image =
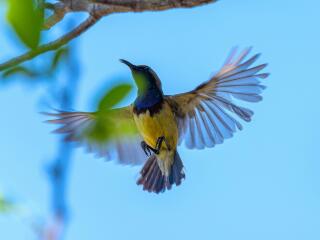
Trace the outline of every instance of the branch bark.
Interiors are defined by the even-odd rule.
[[[112,13],[136,12],[151,11],[161,11],[169,9],[178,8],[189,8],[211,3],[218,1],[216,0],[60,0],[60,2],[55,4],[47,4],[47,8],[53,10],[54,14],[48,18],[45,24],[45,28],[47,29],[51,27],[61,20],[62,20],[65,14],[69,12],[87,12],[92,15],[99,16],[106,16]]]
[[[20,64],[46,52],[58,49],[80,35],[96,23],[99,19],[112,13],[134,12],[153,11],[159,11],[176,8],[189,8],[215,2],[218,0],[60,0],[60,2],[55,4],[55,6],[50,5],[50,9],[54,9],[54,14],[47,19],[45,26],[48,29],[58,22],[63,19],[64,15],[69,12],[75,12],[84,11],[89,13],[90,17],[74,29],[61,37],[53,41],[46,44],[40,45],[37,49],[26,52],[26,53],[11,59],[1,64],[0,65],[0,71],[2,71]]]
[[[60,0],[63,2],[73,11],[86,11],[91,12],[93,9],[96,13],[104,15],[112,13],[129,12],[155,11],[159,11],[176,8],[189,8],[218,1],[216,0]]]

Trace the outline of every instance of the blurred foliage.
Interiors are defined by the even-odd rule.
[[[103,96],[99,103],[98,107],[98,111],[100,112],[111,109],[113,107],[123,100],[130,92],[132,90],[132,86],[129,84],[121,84],[114,87]]]
[[[42,28],[44,20],[44,9],[42,6],[42,1],[26,0],[7,0],[8,6],[8,10],[7,15],[9,23],[16,33],[21,41],[29,48],[34,49],[39,45],[41,33]]]
[[[47,83],[51,90],[46,91],[46,97],[49,95],[55,96],[55,102],[63,106],[63,101],[68,101],[66,95],[70,92],[75,92],[73,79],[74,73],[73,68],[68,65],[74,58],[70,57],[76,53],[67,46],[59,48],[55,51],[39,57],[28,63],[10,68],[0,74],[0,83],[7,83],[13,80],[23,81],[29,84],[38,83]],[[106,92],[98,102],[97,107],[97,111],[94,115],[95,120],[94,123],[84,134],[88,134],[88,138],[92,140],[96,143],[104,143],[109,140],[120,137],[125,134],[127,135],[135,133],[136,129],[132,127],[132,122],[118,117],[119,112],[111,109],[118,105],[132,90],[131,84],[118,84]],[[36,49],[40,43],[41,37],[41,32],[44,20],[44,11],[42,7],[42,0],[6,0],[8,8],[7,13],[7,17],[10,24],[21,42],[29,48]],[[15,211],[19,207],[14,203],[0,194],[0,214],[9,213]],[[60,75],[65,69],[69,71],[71,76],[66,85],[61,88]],[[73,94],[69,94],[69,98],[73,98]]]
[[[133,132],[132,126],[132,122],[121,120],[117,115],[119,112],[111,110],[118,104],[129,94],[132,89],[131,84],[123,83],[115,86],[105,93],[102,98],[98,101],[97,107],[97,111],[94,115],[95,120],[93,125],[86,133],[88,137],[96,142],[104,142],[113,137],[117,137],[124,134],[129,134]],[[21,41],[28,47],[32,49],[36,49],[40,43],[41,33],[44,21],[44,0],[6,0],[8,6],[7,15],[9,23]],[[70,57],[70,48],[67,46],[58,49],[51,54],[40,57],[45,61],[38,61],[35,65],[35,60],[29,63],[13,67],[1,73],[1,83],[7,83],[13,80],[20,80],[27,81],[28,84],[55,80],[59,71],[59,66],[67,66],[60,64]],[[51,84],[51,94],[55,95],[55,84]],[[60,92],[59,84],[57,85]]]
[[[0,194],[0,213],[6,213],[11,212],[14,208],[14,204],[10,201],[5,198],[5,197]]]
[[[39,67],[35,67],[35,64],[31,64],[27,66],[16,66],[9,69],[1,73],[1,77],[2,83],[11,81],[15,77],[20,76],[19,80],[28,80],[29,84],[31,79],[34,82],[46,81],[51,79],[57,71],[60,64],[69,56],[70,52],[69,47],[62,47],[55,51],[50,55],[49,60],[43,61],[43,65]]]
[[[17,74],[22,75],[33,78],[37,76],[37,73],[32,70],[22,66],[17,66],[12,68],[11,68],[8,70],[4,71],[2,75],[3,79],[5,79],[9,77]]]
[[[118,104],[129,94],[132,89],[132,85],[125,83],[115,86],[105,93],[99,102],[97,112],[93,115],[95,115],[95,120],[94,125],[90,128],[85,133],[90,140],[96,142],[105,142],[111,139],[120,137],[125,134],[130,134],[134,131],[132,128],[132,124],[126,120],[119,117],[120,112],[111,109]]]

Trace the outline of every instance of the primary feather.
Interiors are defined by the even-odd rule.
[[[205,147],[212,147],[218,144],[223,143],[224,139],[230,138],[237,129],[242,130],[242,126],[235,117],[238,117],[243,120],[249,122],[254,112],[249,109],[235,104],[233,100],[234,99],[250,102],[257,102],[262,100],[261,92],[266,87],[260,84],[260,80],[267,77],[269,73],[258,73],[266,67],[266,64],[250,67],[258,58],[260,54],[257,54],[245,61],[244,60],[251,50],[246,48],[237,58],[235,50],[231,52],[225,63],[217,74],[216,74],[207,82],[200,85],[196,88],[189,92],[166,97],[176,115],[179,129],[179,138],[181,143],[184,139],[188,148],[196,148],[201,149]]]

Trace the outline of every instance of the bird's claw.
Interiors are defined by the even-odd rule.
[[[147,142],[143,141],[141,143],[141,147],[146,155],[147,156],[151,156],[152,152],[151,154],[151,150],[150,147],[145,143]]]
[[[156,143],[156,147],[154,148],[153,148],[150,146],[144,141],[141,142],[141,147],[146,155],[149,156],[153,155],[152,154],[152,152],[158,155],[160,152],[160,151],[163,141],[165,142],[168,148],[169,149],[168,145],[164,136],[162,136],[158,138]]]

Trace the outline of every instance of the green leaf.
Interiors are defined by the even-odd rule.
[[[34,0],[7,0],[8,4],[8,10],[7,14],[8,20],[11,25],[22,42],[28,47],[34,50],[38,45],[40,41],[41,31],[43,25],[44,19],[44,11],[43,7],[37,6]]]
[[[129,122],[124,121],[120,122],[118,120],[115,124],[114,119],[117,119],[117,116],[113,116],[114,112],[111,109],[127,96],[130,92],[132,88],[132,85],[126,83],[117,85],[110,90],[106,92],[99,102],[97,112],[95,116],[95,123],[88,130],[85,134],[89,139],[97,143],[104,143],[109,140],[119,137],[125,134],[132,134],[132,131],[128,123]]]
[[[130,92],[132,88],[132,85],[128,84],[121,84],[114,87],[104,95],[104,96],[100,101],[98,107],[98,111],[104,111],[112,108],[113,107],[126,97]]]

